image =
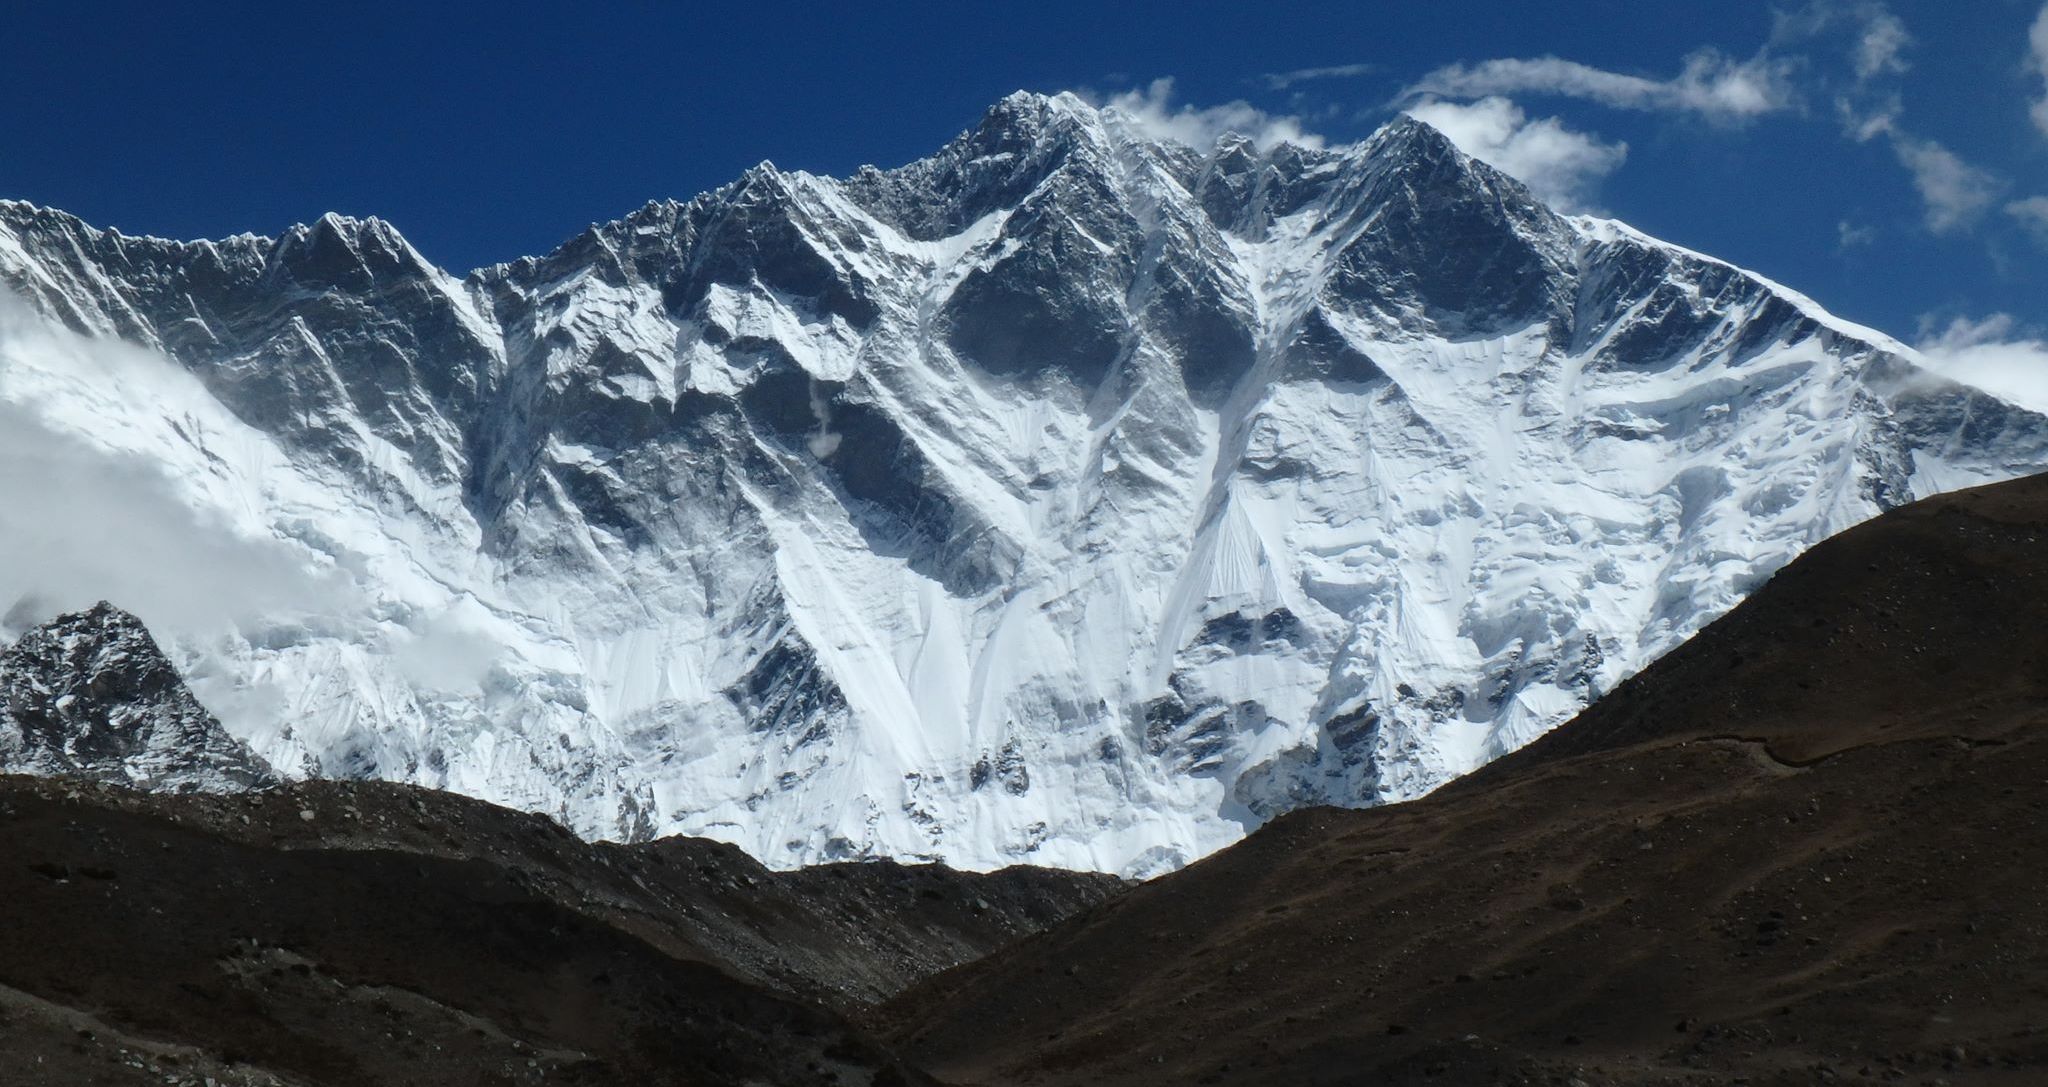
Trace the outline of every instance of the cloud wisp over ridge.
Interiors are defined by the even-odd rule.
[[[1463,151],[1524,182],[1541,200],[1567,212],[1591,210],[1598,184],[1622,165],[1629,151],[1626,142],[1607,142],[1590,134],[1572,130],[1557,117],[1530,119],[1522,108],[1504,97],[1490,96],[1469,104],[1429,98],[1407,107],[1407,114],[1436,128]]]
[[[1913,34],[1883,0],[1809,0],[1803,7],[1777,12],[1769,39],[1755,55],[1743,61],[1710,47],[1687,54],[1680,72],[1665,79],[1614,71],[1555,56],[1492,59],[1437,67],[1403,90],[1394,104],[1443,130],[1466,151],[1522,179],[1555,203],[1584,209],[1601,181],[1625,161],[1626,145],[1570,128],[1561,117],[1530,118],[1515,96],[1563,97],[1621,110],[1667,114],[1734,128],[1777,114],[1808,115],[1808,100],[1830,103],[1844,138],[1858,144],[1884,139],[1920,201],[1922,225],[1935,236],[1971,234],[1996,209],[2048,247],[2048,195],[2008,200],[2011,180],[1967,160],[1943,142],[1903,125],[1901,78],[1912,69]],[[2041,79],[2041,97],[2028,103],[2031,122],[2048,136],[2048,4],[2028,30],[2028,65]],[[1841,250],[1869,240],[1869,232],[1844,228]]]
[[[2024,330],[2011,314],[1996,313],[1980,319],[1956,317],[1943,324],[1932,318],[1925,318],[1918,348],[1924,365],[1933,372],[1982,389],[2029,410],[2048,415],[2048,343],[2034,330]]]
[[[1764,50],[1746,61],[1707,47],[1687,55],[1677,76],[1662,79],[1608,70],[1551,55],[1533,58],[1502,58],[1437,67],[1403,90],[1394,103],[1406,113],[1439,129],[1464,151],[1524,181],[1541,198],[1565,211],[1593,211],[1599,184],[1626,162],[1628,144],[1572,128],[1559,116],[1531,117],[1513,97],[1519,95],[1565,97],[1630,111],[1676,113],[1735,128],[1760,117],[1800,108],[1802,100],[1793,78],[1799,63]],[[1873,65],[1889,64],[1882,39],[1872,44]]]
[[[1263,151],[1282,142],[1320,149],[1326,142],[1295,116],[1270,113],[1240,99],[1208,108],[1173,103],[1174,79],[1167,77],[1154,80],[1142,89],[1126,91],[1103,99],[1083,92],[1081,96],[1117,113],[1149,138],[1173,141],[1205,151],[1227,132],[1243,135]]]
[[[1764,53],[1742,62],[1708,47],[1690,54],[1678,76],[1663,80],[1605,70],[1554,56],[1525,59],[1511,58],[1445,66],[1424,75],[1403,93],[1408,101],[1429,97],[1466,99],[1523,94],[1550,95],[1587,100],[1618,109],[1690,113],[1720,123],[1738,123],[1796,107],[1800,100],[1792,79],[1793,62]]]

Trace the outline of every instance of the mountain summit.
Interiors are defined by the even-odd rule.
[[[1351,148],[1183,146],[1073,97],[1014,94],[929,159],[834,180],[762,166],[688,203],[655,202],[537,257],[454,277],[430,264],[388,224],[329,216],[278,237],[184,243],[101,232],[57,211],[0,202],[0,282],[72,333],[132,340],[176,362],[96,384],[16,342],[0,358],[0,397],[54,432],[152,459],[184,501],[351,584],[348,614],[312,621],[281,614],[186,648],[223,687],[266,695],[226,724],[276,765],[315,775],[408,780],[554,814],[587,835],[634,839],[678,831],[729,839],[774,866],[882,854],[987,868],[1020,861],[1144,874],[1183,865],[1291,807],[1406,800],[1535,738],[1717,616],[1812,543],[1916,496],[2048,468],[2048,420],[1919,369],[1910,350],[1758,277],[1603,219],[1561,216],[1421,123],[1402,118]],[[165,399],[152,386],[196,379],[204,391]]]

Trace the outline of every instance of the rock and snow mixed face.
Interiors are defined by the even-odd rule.
[[[655,203],[538,257],[451,278],[383,223],[329,217],[279,236],[187,244],[121,236],[27,204],[0,204],[0,279],[60,332],[0,334],[0,404],[52,434],[157,465],[156,485],[243,545],[287,548],[322,579],[321,604],[242,608],[230,622],[168,629],[202,696],[271,762],[297,773],[403,779],[552,813],[588,835],[700,834],[734,841],[773,865],[884,853],[983,868],[1021,861],[1148,874],[1198,858],[1290,806],[1408,799],[1529,740],[1694,631],[1814,541],[1917,495],[2048,467],[2048,420],[1920,370],[1911,351],[1755,276],[1598,219],[1563,217],[1410,119],[1345,150],[1160,143],[1073,98],[1018,94],[928,160],[836,180],[762,167],[690,203]],[[123,338],[176,362],[127,361],[106,381],[86,337]]]
[[[279,784],[276,774],[199,704],[142,624],[134,617],[103,602],[86,611],[62,615],[27,632],[0,655],[0,773],[59,774],[159,791],[233,791]]]

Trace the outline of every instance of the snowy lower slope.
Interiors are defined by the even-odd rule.
[[[0,603],[22,596],[21,622],[81,599],[122,599],[174,645],[201,698],[267,759],[296,773],[404,779],[552,812],[591,836],[695,833],[734,841],[773,865],[885,853],[987,868],[1021,860],[1146,874],[1186,863],[1293,805],[1407,799],[1531,739],[1716,616],[1814,541],[1917,495],[2048,468],[2048,420],[1921,371],[1909,350],[1757,277],[1600,220],[1563,218],[1412,120],[1341,151],[1157,143],[1072,98],[1015,95],[931,159],[836,180],[761,168],[688,204],[655,203],[536,258],[453,278],[428,263],[385,223],[329,217],[281,236],[183,244],[98,231],[58,212],[0,203],[0,278],[19,298],[0,325]]]

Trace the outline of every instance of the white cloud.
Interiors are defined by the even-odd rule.
[[[1894,133],[1891,141],[1897,158],[1908,170],[1924,204],[1925,220],[1929,229],[1938,234],[1956,233],[1970,228],[1996,201],[2004,185],[1994,175],[1968,164],[1937,142]]]
[[[1115,111],[1149,138],[1178,142],[1200,150],[1207,150],[1225,133],[1235,133],[1249,138],[1262,150],[1284,142],[1318,149],[1325,144],[1320,136],[1306,130],[1299,117],[1270,114],[1241,100],[1203,109],[1172,103],[1173,79],[1162,77],[1143,89],[1121,93],[1100,104]]]
[[[1903,110],[1903,100],[1897,92],[1874,95],[1863,94],[1837,96],[1835,106],[1845,134],[1857,143],[1864,143],[1879,136],[1898,132],[1897,121]]]
[[[289,612],[328,612],[347,599],[348,588],[332,573],[318,573],[304,549],[273,536],[252,534],[191,499],[186,480],[146,452],[121,448],[133,429],[117,417],[80,418],[34,390],[39,373],[62,372],[106,396],[161,397],[166,430],[197,425],[174,405],[208,397],[197,381],[168,361],[119,342],[88,339],[46,323],[17,300],[0,293],[0,609],[11,637],[23,626],[105,599],[136,614],[161,635],[223,633],[239,624]],[[103,441],[84,438],[80,427],[106,428]]]
[[[1623,164],[1627,153],[1626,143],[1606,143],[1595,136],[1566,128],[1560,119],[1553,117],[1530,120],[1520,106],[1496,95],[1469,104],[1427,99],[1408,107],[1407,114],[1443,132],[1459,149],[1523,181],[1542,199],[1564,211],[1586,210],[1599,183]]]
[[[2004,211],[2031,231],[2044,245],[2048,245],[2048,196],[2034,196],[2013,201],[2005,205]]]
[[[1813,0],[1799,9],[1776,12],[1771,44],[1774,48],[1824,37],[1847,41],[1847,56],[1858,83],[1866,83],[1881,77],[1906,73],[1910,66],[1903,55],[1914,40],[1903,23],[1882,0]]]
[[[1977,320],[1957,317],[1944,326],[1923,317],[1923,334],[1919,347],[1925,367],[1938,374],[1980,389],[2032,411],[2048,414],[2048,343],[2036,335],[2020,331],[2012,315],[2000,313]]]
[[[491,630],[494,618],[472,599],[459,598],[444,609],[425,618],[413,617],[394,654],[402,674],[420,688],[449,692],[471,692],[480,686],[496,665],[508,655],[502,638]]]
[[[1902,55],[1912,40],[1903,23],[1879,4],[1866,9],[1864,26],[1857,40],[1853,56],[1857,79],[1866,81],[1884,75],[1902,74],[1909,68]]]
[[[1857,226],[1846,220],[1840,220],[1837,225],[1838,235],[1838,250],[1845,252],[1854,248],[1874,243],[1878,233],[1875,227],[1867,226]]]
[[[1317,80],[1354,78],[1372,73],[1377,69],[1374,65],[1365,63],[1348,64],[1297,69],[1285,72],[1267,73],[1259,78],[1271,90],[1285,90],[1299,83]]]
[[[2048,135],[2048,3],[2044,5],[2031,27],[2029,37],[2030,64],[2043,80],[2042,96],[2032,104],[2030,115],[2035,125],[2044,135]]]
[[[1495,59],[1472,65],[1455,64],[1430,72],[1406,91],[1408,97],[1432,96],[1471,98],[1535,93],[1573,97],[1623,109],[1693,113],[1718,122],[1737,123],[1795,107],[1799,99],[1790,77],[1795,63],[1765,54],[1740,62],[1710,48],[1691,53],[1678,77],[1660,80],[1609,71],[1552,56],[1530,59]]]

